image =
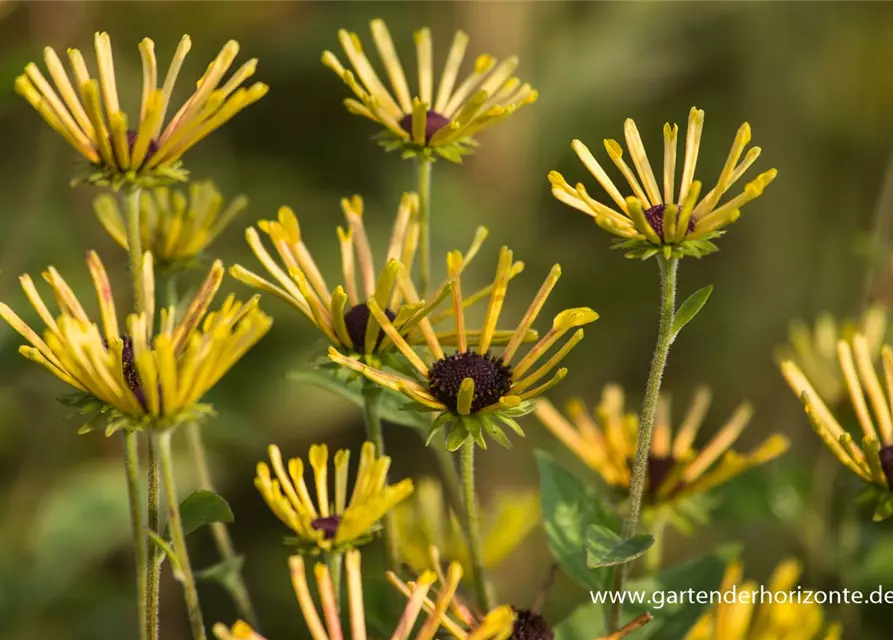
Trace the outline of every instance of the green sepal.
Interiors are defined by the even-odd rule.
[[[191,406],[172,416],[160,417],[146,414],[137,416],[130,415],[111,405],[105,403],[88,393],[77,391],[56,398],[62,404],[76,409],[68,418],[79,416],[90,416],[77,430],[77,435],[83,435],[104,427],[104,434],[109,437],[122,430],[140,431],[147,430],[173,430],[187,423],[199,423],[215,415],[212,405],[199,403]]]
[[[446,440],[447,451],[454,452],[463,446],[463,445],[468,438],[472,437],[468,431],[466,426],[462,420],[455,420],[452,424],[448,432]]]
[[[387,130],[374,136],[380,146],[387,152],[400,151],[402,159],[409,159],[420,158],[432,162],[442,158],[457,164],[461,164],[463,156],[473,154],[479,145],[472,137],[461,138],[448,143],[433,146],[416,144],[410,140],[401,138]]]
[[[718,251],[718,247],[711,241],[723,235],[726,231],[714,231],[696,240],[686,240],[677,244],[663,244],[657,245],[645,239],[619,239],[614,241],[612,249],[624,251],[625,258],[646,260],[660,253],[667,259],[689,257],[700,258]]]
[[[893,493],[890,491],[875,485],[871,485],[864,493],[859,496],[858,501],[861,504],[866,505],[873,509],[872,520],[875,522],[881,522],[893,515]]]
[[[92,164],[88,164],[82,169],[80,174],[70,181],[72,187],[84,183],[97,186],[106,186],[117,192],[123,187],[137,187],[151,189],[189,181],[189,171],[184,169],[181,160],[164,167],[145,171],[128,170],[123,172],[115,168]]]
[[[352,549],[363,546],[371,542],[375,539],[375,535],[381,530],[381,524],[376,524],[365,534],[346,543],[335,545],[328,549],[321,549],[316,542],[294,536],[288,536],[283,539],[283,544],[287,547],[294,549],[302,556],[313,557],[329,553],[343,553]]]
[[[481,423],[487,433],[494,441],[505,449],[512,450],[513,446],[510,441],[501,428],[486,416],[481,416]]]

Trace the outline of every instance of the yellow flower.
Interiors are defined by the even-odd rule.
[[[159,268],[177,268],[191,266],[200,255],[247,205],[247,199],[241,195],[223,208],[223,198],[212,182],[192,182],[187,193],[162,187],[142,192],[140,222],[143,248],[150,251],[159,263]],[[116,198],[108,194],[103,194],[94,199],[94,208],[101,223],[112,238],[124,249],[128,247],[125,218],[120,209]]]
[[[728,157],[715,187],[700,199],[702,183],[694,179],[704,120],[704,112],[692,106],[689,118],[681,179],[677,192],[676,185],[677,125],[664,124],[664,170],[662,191],[659,186],[646,154],[638,129],[633,119],[627,119],[624,126],[625,137],[636,173],[622,160],[623,150],[617,140],[607,139],[604,143],[608,154],[631,187],[634,195],[625,198],[587,147],[580,140],[574,140],[571,146],[580,159],[615,203],[613,208],[593,199],[581,182],[573,188],[557,170],[549,173],[553,194],[556,199],[591,216],[600,227],[621,238],[616,246],[626,251],[627,257],[648,258],[660,252],[668,258],[689,255],[699,257],[718,250],[711,240],[723,234],[722,229],[739,218],[741,207],[761,195],[765,187],[776,177],[777,171],[771,168],[746,185],[742,193],[720,205],[721,198],[743,175],[761,154],[761,148],[753,147],[741,158],[751,138],[750,124],[745,123],[739,128]]]
[[[388,578],[408,599],[397,624],[390,636],[391,640],[433,640],[441,628],[455,640],[506,640],[510,637],[515,616],[509,606],[497,607],[483,617],[481,621],[472,627],[450,615],[454,609],[455,597],[462,575],[462,568],[457,564],[452,564],[445,575],[426,570],[413,582],[405,583],[389,573]],[[289,561],[292,584],[311,638],[315,640],[365,640],[369,635],[365,610],[360,552],[354,548],[345,554],[346,596],[344,607],[348,612],[349,629],[343,629],[333,578],[328,566],[318,562],[313,569],[320,607],[316,606],[308,580],[305,559],[298,555],[292,556]],[[266,640],[240,620],[231,627],[220,624],[214,626],[213,631],[218,640]]]
[[[258,463],[255,485],[274,514],[298,535],[295,541],[304,553],[338,551],[368,542],[377,528],[378,522],[386,513],[413,492],[412,479],[405,479],[394,485],[388,485],[386,478],[391,461],[387,456],[376,457],[374,443],[367,442],[362,446],[357,474],[352,493],[348,501],[348,468],[350,451],[340,449],[334,456],[335,475],[334,486],[334,500],[330,500],[328,477],[328,450],[326,445],[313,445],[310,449],[308,459],[312,469],[317,501],[312,500],[304,480],[304,462],[298,458],[290,459],[285,466],[278,446],[271,445],[268,451],[273,470],[264,462]]]
[[[239,43],[229,40],[199,80],[196,89],[165,126],[169,105],[182,64],[191,47],[190,37],[184,36],[175,52],[162,86],[158,88],[158,73],[153,41],[145,37],[139,45],[143,72],[142,94],[139,117],[129,119],[120,107],[110,38],[107,33],[97,33],[94,37],[99,79],[91,78],[82,54],[76,49],[68,49],[68,55],[74,78],[73,84],[58,55],[51,47],[44,48],[44,59],[55,88],[45,78],[35,63],[30,63],[16,80],[15,89],[37,110],[50,126],[66,139],[93,166],[88,182],[111,185],[115,190],[126,184],[150,187],[187,180],[188,172],[182,168],[181,158],[188,150],[247,106],[257,101],[268,92],[267,84],[256,83],[247,89],[241,86],[256,71],[257,59],[249,60],[220,85],[239,52]]]
[[[683,420],[674,437],[671,429],[670,400],[665,394],[660,397],[654,424],[648,471],[647,501],[653,506],[671,503],[682,498],[702,493],[753,467],[770,461],[788,449],[788,440],[779,434],[773,435],[750,454],[739,454],[730,449],[750,420],[752,409],[747,403],[740,405],[728,421],[704,447],[698,450],[693,444],[709,408],[711,394],[707,388],[700,388],[695,394]],[[630,487],[632,465],[638,440],[638,419],[636,414],[625,412],[623,391],[618,385],[606,385],[601,402],[591,414],[581,399],[573,399],[568,403],[567,418],[545,399],[538,400],[535,412],[540,421],[579,458],[602,477],[607,484],[625,491]]]
[[[369,303],[370,311],[418,375],[416,379],[390,373],[363,363],[359,358],[343,356],[334,346],[329,348],[329,357],[335,362],[359,372],[380,386],[402,393],[425,409],[440,413],[432,423],[432,435],[442,428],[448,430],[447,447],[453,452],[471,437],[480,447],[486,448],[485,432],[498,443],[507,448],[512,447],[501,426],[506,426],[523,437],[523,432],[514,418],[532,412],[532,400],[559,383],[567,373],[567,368],[560,368],[548,382],[535,386],[550,373],[583,337],[583,330],[579,328],[596,320],[599,315],[588,308],[566,309],[556,316],[549,331],[516,363],[512,362],[560,276],[560,265],[554,266],[516,328],[505,333],[496,330],[513,266],[512,251],[502,247],[483,327],[480,331],[466,331],[460,277],[464,264],[463,256],[457,250],[448,254],[448,269],[452,285],[453,312],[457,350],[448,356],[425,318],[420,325],[434,362],[429,365],[413,350],[373,299]],[[577,328],[574,334],[540,368],[532,368],[569,330]],[[406,282],[404,292],[411,301],[417,299],[410,283]],[[499,356],[491,355],[490,348],[499,345],[506,345]]]
[[[97,411],[95,418],[82,428],[81,432],[89,431],[99,419],[107,419],[107,433],[123,428],[149,427],[166,429],[210,411],[209,407],[197,404],[204,395],[270,328],[271,320],[259,310],[257,296],[243,304],[230,295],[218,311],[206,313],[225,274],[220,261],[215,263],[182,317],[178,319],[174,307],[161,309],[158,333],[152,334],[155,324],[153,263],[151,253],[144,253],[143,278],[148,306],[143,312],[127,316],[125,334],[119,326],[112,292],[105,269],[97,254],[90,251],[87,260],[99,303],[101,324],[91,321],[76,296],[55,268],[49,267],[42,277],[49,283],[61,314],[54,319],[28,274],[21,276],[20,281],[27,297],[47,328],[42,338],[5,304],[0,303],[0,316],[32,345],[19,347],[23,356],[40,364],[81,393],[78,404]]]
[[[449,294],[449,286],[442,287],[429,304],[403,292],[411,287],[409,276],[418,244],[418,196],[408,192],[401,199],[387,251],[385,267],[377,275],[373,255],[364,224],[364,205],[359,195],[342,199],[341,204],[349,228],[337,227],[340,241],[343,283],[330,290],[303,239],[297,218],[288,206],[280,209],[277,221],[261,221],[258,226],[269,237],[281,260],[281,267],[265,248],[256,229],[251,227],[246,230],[246,239],[258,259],[275,281],[271,282],[237,264],[230,271],[232,276],[248,285],[285,300],[311,321],[334,346],[372,361],[394,350],[395,344],[382,330],[376,314],[370,313],[370,304],[375,304],[404,338],[412,344],[424,342],[423,331],[434,331],[425,319]],[[487,230],[480,227],[465,257],[466,264],[473,259],[487,235]],[[513,264],[512,276],[520,272],[524,264]],[[479,298],[487,294],[485,290],[476,294]]]
[[[707,613],[703,615],[687,635],[686,640],[766,640],[784,638],[788,640],[838,640],[842,637],[839,624],[826,624],[821,606],[812,602],[798,602],[797,582],[802,570],[799,563],[790,559],[784,561],[777,566],[765,588],[751,581],[742,582],[743,567],[740,562],[731,563],[727,568],[719,594],[735,593],[735,602],[720,601]],[[754,595],[759,599],[761,592],[768,592],[762,602],[755,601]],[[784,592],[784,602],[779,602],[782,598],[775,595]]]
[[[458,76],[468,43],[468,36],[460,30],[456,33],[435,93],[434,89],[433,48],[430,29],[422,28],[414,33],[418,71],[418,91],[412,94],[388,29],[381,19],[370,22],[372,36],[393,90],[386,88],[364,52],[358,35],[342,29],[337,36],[353,71],[346,69],[335,54],[326,50],[322,57],[323,64],[333,70],[348,86],[357,98],[347,98],[344,103],[350,113],[366,117],[382,126],[382,145],[388,150],[401,149],[405,157],[420,155],[432,159],[437,155],[459,163],[463,154],[472,153],[477,144],[473,136],[490,125],[507,117],[523,106],[536,100],[538,94],[532,87],[512,75],[519,63],[515,55],[499,63],[489,54],[477,56],[472,72],[457,85]]]
[[[877,304],[868,308],[857,321],[840,322],[829,313],[823,313],[817,319],[813,329],[801,321],[791,323],[788,343],[777,349],[776,357],[779,362],[791,360],[800,368],[811,382],[820,397],[832,407],[838,405],[846,396],[846,385],[837,362],[837,342],[842,339],[850,341],[855,333],[864,334],[873,363],[878,360],[888,330],[888,312],[883,305]]]
[[[458,516],[445,504],[441,484],[432,478],[421,478],[418,483],[412,499],[404,502],[395,508],[393,517],[398,545],[397,552],[401,559],[416,571],[433,568],[429,552],[432,546],[440,549],[444,559],[459,562],[467,571],[470,566],[469,552]],[[498,567],[521,543],[540,521],[540,502],[536,492],[529,490],[500,491],[489,503],[482,505],[481,542],[484,568]]]
[[[837,356],[840,374],[844,381],[851,405],[863,434],[861,448],[853,442],[853,436],[843,428],[803,371],[795,362],[788,360],[781,363],[781,370],[790,387],[801,399],[815,431],[829,449],[845,466],[875,489],[873,493],[878,499],[874,519],[881,520],[893,514],[893,415],[890,408],[893,397],[893,351],[887,344],[880,350],[884,380],[883,385],[872,360],[871,346],[867,338],[858,332],[850,340],[837,341]]]

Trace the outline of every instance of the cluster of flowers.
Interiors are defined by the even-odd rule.
[[[181,157],[207,135],[268,92],[264,83],[243,87],[258,65],[251,59],[224,80],[240,48],[229,41],[198,81],[196,90],[165,124],[172,93],[191,40],[182,38],[160,89],[153,41],[142,40],[143,90],[139,116],[133,128],[119,106],[109,36],[96,34],[97,80],[91,77],[80,51],[68,50],[74,85],[52,48],[44,55],[52,86],[34,63],[16,80],[16,90],[88,161],[87,181],[135,193],[135,212],[122,211],[111,193],[95,200],[97,217],[115,241],[129,251],[128,214],[140,219],[142,305],[120,327],[107,273],[95,251],[86,258],[99,303],[99,322],[93,320],[53,266],[43,274],[60,309],[52,314],[29,276],[21,276],[22,289],[46,328],[41,334],[3,303],[0,314],[28,342],[20,351],[78,391],[77,402],[94,414],[83,430],[169,430],[212,413],[202,398],[272,326],[256,295],[243,303],[230,295],[217,311],[208,312],[227,269],[217,260],[189,304],[172,301],[155,313],[155,270],[182,270],[199,264],[207,247],[247,204],[242,197],[227,205],[211,183],[194,183],[186,194],[168,187],[189,178]],[[517,419],[530,413],[623,498],[630,490],[639,418],[624,409],[624,391],[610,384],[592,412],[581,398],[570,401],[564,414],[542,397],[568,374],[560,364],[599,314],[585,307],[561,310],[541,336],[534,327],[562,271],[554,265],[518,322],[499,328],[508,285],[525,267],[503,246],[491,282],[477,291],[463,291],[463,275],[481,249],[488,232],[480,227],[467,250],[447,253],[448,278],[430,293],[412,280],[423,224],[419,194],[406,193],[400,200],[386,252],[375,257],[366,232],[363,200],[357,195],[341,201],[346,226],[337,228],[343,266],[333,289],[306,245],[297,216],[289,207],[245,230],[246,240],[265,273],[234,264],[230,276],[297,309],[328,340],[328,360],[369,384],[408,398],[409,409],[432,414],[430,437],[443,433],[447,450],[512,444],[506,433],[525,435]],[[290,572],[303,616],[314,640],[343,637],[333,576],[326,562],[313,567],[323,619],[307,585],[305,557],[344,555],[351,638],[367,638],[358,548],[374,536],[390,513],[400,559],[420,575],[414,582],[387,575],[408,601],[392,637],[408,638],[420,616],[424,621],[414,638],[431,639],[441,628],[457,638],[537,637],[529,629],[545,624],[537,614],[504,606],[478,612],[455,595],[471,562],[458,515],[443,503],[436,481],[412,482],[388,483],[390,460],[369,441],[362,448],[353,489],[349,493],[348,450],[334,454],[334,494],[330,493],[328,447],[314,444],[308,455],[315,500],[305,480],[304,460],[285,460],[276,445],[257,467],[256,486],[271,510],[294,534]],[[572,148],[614,204],[603,204],[553,170],[548,176],[554,198],[592,217],[630,258],[706,256],[746,203],[758,197],[776,175],[774,168],[755,177],[738,195],[722,200],[761,155],[746,122],[738,131],[715,186],[705,193],[695,175],[705,112],[691,108],[677,185],[678,125],[664,125],[664,176],[660,187],[634,121],[627,120],[623,129],[633,167],[625,163],[620,143],[605,139],[607,153],[633,193],[625,197],[582,141],[574,140]],[[469,38],[457,32],[435,91],[432,36],[426,28],[415,33],[419,86],[412,92],[386,25],[375,19],[370,31],[391,85],[389,91],[366,56],[356,33],[337,34],[350,68],[327,50],[322,60],[353,92],[346,109],[381,125],[380,144],[421,162],[458,161],[477,146],[474,135],[536,100],[537,92],[513,75],[519,61],[480,55],[467,78],[458,80]],[[838,341],[839,377],[810,354],[808,364],[786,356],[781,368],[824,441],[848,468],[881,491],[878,516],[893,513],[893,351],[859,332]],[[730,450],[752,415],[744,403],[705,446],[694,445],[710,404],[710,390],[700,389],[673,436],[669,396],[659,400],[649,461],[646,517],[670,519],[682,527],[692,500],[741,472],[781,455],[789,444],[777,434],[746,455]],[[528,493],[506,495],[486,511],[494,516],[484,536],[484,566],[498,565],[534,526],[537,497]],[[729,615],[715,610],[693,630],[692,638],[746,637],[747,626],[729,631]],[[846,390],[865,435],[860,449],[830,411]],[[218,638],[261,638],[246,622],[214,628]],[[465,310],[479,302],[487,305],[481,328],[467,327]],[[816,390],[805,372],[808,366],[830,381],[835,398]],[[817,635],[822,627],[820,609],[809,613]],[[886,389],[873,365],[880,352]],[[726,580],[740,579],[737,567]]]

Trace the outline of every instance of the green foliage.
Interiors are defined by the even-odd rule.
[[[555,640],[590,640],[606,631],[607,623],[604,607],[590,602],[580,606],[562,621],[554,627]]]
[[[335,393],[360,408],[364,407],[363,386],[365,379],[360,376],[350,376],[346,374],[343,368],[326,367],[309,370],[294,371],[289,373],[289,379],[297,382],[309,384]],[[415,411],[408,411],[404,409],[406,402],[405,396],[385,389],[382,395],[380,404],[381,418],[387,422],[403,426],[413,427],[427,433],[430,423],[426,414]]]
[[[648,534],[638,534],[627,540],[623,540],[614,530],[601,525],[591,524],[586,528],[586,549],[587,567],[592,568],[609,567],[629,562],[643,555],[655,542],[654,537]]]
[[[713,285],[711,284],[699,289],[690,295],[679,307],[675,313],[673,320],[672,331],[672,336],[674,340],[681,331],[701,310],[704,307],[713,291]]]
[[[215,522],[230,523],[234,521],[234,515],[227,501],[221,495],[209,490],[197,490],[180,502],[180,511],[184,536],[188,535],[201,527]],[[170,532],[166,529],[165,537],[170,540]]]
[[[619,529],[620,522],[610,505],[605,504],[594,487],[588,486],[567,470],[546,452],[537,449],[536,454],[540,478],[540,490],[544,527],[550,552],[563,571],[586,589],[599,590],[606,588],[610,578],[610,569],[587,569],[586,532],[588,525],[596,524],[615,530]]]

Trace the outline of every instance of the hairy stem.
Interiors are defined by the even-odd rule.
[[[420,231],[419,242],[419,294],[423,299],[428,293],[430,282],[431,265],[430,242],[430,229],[431,225],[430,216],[431,177],[433,162],[420,156],[417,161],[419,208],[419,227]]]
[[[158,640],[159,634],[160,578],[163,559],[163,551],[153,544],[150,549],[150,555],[145,580],[147,616],[145,621],[146,637],[150,640]],[[159,469],[158,453],[155,439],[150,437],[148,441],[147,469],[148,473],[148,530],[162,536],[160,522]]]
[[[462,446],[460,464],[466,520],[466,534],[471,562],[472,576],[478,604],[484,611],[489,611],[492,607],[483,568],[481,545],[479,516],[475,488],[474,460],[475,446],[473,439],[469,437]]]
[[[186,607],[194,640],[206,640],[206,634],[203,622],[195,580],[191,567],[179,507],[179,502],[176,489],[171,446],[171,431],[167,430],[151,436],[157,438],[161,467],[161,475],[168,512],[168,521],[173,549],[176,554],[181,573],[180,579],[183,585]]]
[[[142,270],[142,254],[140,216],[140,208],[141,188],[133,187],[126,197],[126,226],[128,246],[129,262],[132,281],[133,294],[136,312],[140,313],[146,308],[145,293]]]
[[[380,411],[384,390],[370,381],[366,380],[363,387],[364,407],[364,420],[367,439],[375,445],[377,456],[385,456],[385,450]],[[390,570],[397,571],[396,537],[395,537],[393,512],[389,511],[384,517],[382,537],[385,546],[387,566]]]
[[[639,427],[636,454],[633,467],[629,496],[628,513],[623,526],[621,536],[625,540],[635,535],[638,525],[647,478],[648,462],[651,445],[653,424],[656,411],[662,378],[673,337],[672,329],[675,306],[676,278],[678,267],[678,259],[666,259],[658,257],[661,285],[661,296],[658,337],[648,378]],[[630,563],[625,563],[614,568],[612,588],[615,593],[623,591],[629,572]],[[619,629],[622,605],[619,598],[612,604],[609,622],[609,631],[613,632]]]
[[[125,431],[125,462],[137,567],[138,602],[140,637],[144,639],[154,639],[152,617],[152,612],[149,608],[149,584],[151,569],[147,536],[140,497],[138,446],[137,433]],[[141,238],[140,231],[140,207],[141,189],[133,186],[125,198],[126,224],[129,263],[135,312],[139,313],[145,309],[145,288],[143,283]]]
[[[124,460],[135,554],[137,591],[138,616],[140,629],[140,636],[141,640],[147,640],[146,629],[147,613],[145,592],[146,586],[147,564],[148,551],[146,535],[144,529],[143,514],[140,496],[139,459],[137,434],[130,430],[125,429],[122,433],[124,449]]]
[[[196,471],[200,489],[215,492],[214,485],[208,464],[206,452],[199,424],[191,423],[185,426],[192,465]],[[243,578],[241,568],[233,572],[232,579],[227,581],[226,587],[234,601],[239,615],[255,629],[259,628],[258,620],[246,585]],[[221,559],[230,565],[236,561],[237,554],[226,524],[221,522],[212,522],[210,527],[215,546]],[[175,273],[170,273],[166,279],[165,286],[165,306],[176,308],[179,302]]]

